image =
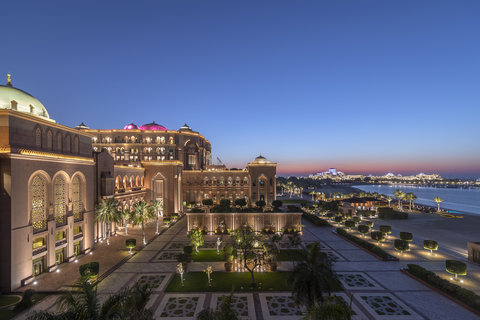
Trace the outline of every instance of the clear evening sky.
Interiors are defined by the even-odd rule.
[[[5,1],[0,8],[2,18],[0,69],[1,74],[11,73],[13,84],[40,98],[53,118],[64,125],[74,126],[83,121],[92,128],[121,128],[132,120],[138,125],[155,120],[170,129],[177,129],[186,122],[212,141],[214,157],[219,156],[229,167],[241,167],[260,153],[279,164],[279,174],[302,174],[326,170],[331,167],[350,173],[399,173],[438,172],[447,176],[480,177],[480,1],[220,1],[170,1]]]

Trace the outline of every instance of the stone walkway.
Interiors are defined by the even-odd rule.
[[[320,241],[321,249],[337,259],[334,267],[347,291],[338,295],[349,303],[352,297],[352,308],[355,314],[353,319],[390,319],[394,320],[427,319],[478,319],[479,317],[400,272],[406,262],[387,262],[381,261],[333,233],[331,228],[318,228],[305,221],[303,239],[305,244]],[[148,282],[154,287],[152,296],[147,306],[153,308],[156,319],[176,319],[180,320],[195,319],[195,315],[201,310],[207,307],[214,308],[218,305],[223,293],[194,292],[190,293],[165,293],[164,290],[174,274],[176,265],[175,255],[181,252],[188,240],[186,236],[186,219],[181,219],[99,284],[98,292],[102,300],[126,286],[130,286],[137,281],[144,283]],[[301,319],[304,310],[296,306],[289,292],[236,293],[234,304],[242,319]],[[51,296],[34,307],[38,310],[54,310],[53,303],[57,297]],[[202,270],[207,263],[190,263],[189,271]],[[288,270],[292,266],[291,262],[279,263],[279,269]],[[222,262],[209,263],[216,270],[220,270],[224,267]],[[212,236],[206,239],[207,243],[214,242],[216,238]],[[19,319],[24,319],[26,315],[22,315]]]

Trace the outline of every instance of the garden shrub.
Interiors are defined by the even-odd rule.
[[[325,216],[328,218],[332,218],[336,215],[332,212],[328,212]]]
[[[390,254],[381,248],[367,241],[361,239],[355,236],[350,234],[343,229],[341,228],[337,228],[337,233],[341,235],[351,241],[355,243],[376,255],[385,261],[396,261],[400,260],[396,257]],[[382,236],[384,234],[380,232],[379,232]]]
[[[425,249],[429,250],[434,251],[438,250],[438,242],[433,240],[424,240],[423,244],[424,248]]]
[[[163,218],[163,223],[167,225],[170,224],[171,221],[170,218],[166,217]]]
[[[178,219],[179,215],[178,213],[172,213],[170,216],[170,217],[172,220],[173,221],[177,219]]]
[[[24,293],[22,297],[22,300],[15,305],[14,308],[15,311],[20,311],[25,310],[29,308],[34,305],[33,298],[34,293],[35,295],[35,291],[32,289],[27,289]]]
[[[363,234],[365,235],[365,234],[369,233],[370,229],[368,226],[364,225],[359,225],[358,227],[358,231]]]
[[[380,231],[385,234],[391,234],[392,232],[392,227],[388,225],[381,225],[379,228]]]
[[[199,208],[193,208],[189,211],[192,213],[204,213],[205,211],[203,209]]]
[[[183,250],[185,254],[190,255],[192,255],[193,251],[193,246],[189,245],[185,245],[187,246],[184,246]]]
[[[345,227],[348,227],[346,228],[350,229],[355,227],[355,222],[352,220],[348,220],[346,221],[345,222]]]
[[[374,222],[369,220],[367,221],[365,221],[365,225],[369,227],[369,228],[373,228],[374,224]]]
[[[340,223],[342,222],[343,218],[340,216],[336,216],[334,219],[335,222]]]
[[[356,214],[367,218],[375,216],[376,213],[374,211],[368,210],[358,210]]]
[[[395,239],[394,242],[394,246],[396,250],[401,252],[405,252],[410,250],[409,246],[409,242],[408,242],[404,240],[399,239]]]
[[[412,241],[413,239],[413,234],[409,232],[400,232],[400,239],[403,240],[408,241]]]
[[[356,216],[351,219],[357,224],[361,222],[361,218],[358,216]]]
[[[134,249],[136,246],[136,239],[126,239],[125,244],[126,242],[126,248],[129,249]]]
[[[455,260],[447,260],[445,261],[446,265],[446,270],[447,272],[455,275],[455,276],[460,275],[466,275],[467,273],[467,264],[463,262]]]
[[[384,233],[380,231],[372,231],[371,234],[371,238],[376,241],[378,242],[385,241],[385,237],[386,237]]]
[[[457,285],[436,275],[435,273],[420,266],[415,264],[407,264],[407,271],[411,274],[417,277],[440,290],[453,297],[461,301],[475,310],[480,311],[480,296],[473,292]]]
[[[408,219],[408,213],[406,212],[402,212],[396,211],[392,208],[386,207],[381,207],[379,208],[378,209],[378,217],[381,219]]]
[[[82,277],[88,277],[86,276],[93,278],[97,277],[99,273],[99,263],[97,262],[91,262],[84,264],[79,267],[79,272]]]
[[[340,213],[345,219],[351,219],[352,217],[353,216],[351,211],[349,209],[348,211],[342,214]]]

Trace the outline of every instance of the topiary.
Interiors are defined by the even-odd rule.
[[[379,231],[374,231],[372,232],[371,233],[371,238],[376,241],[378,242],[385,241],[385,234],[383,232]]]
[[[409,232],[400,232],[400,239],[403,240],[408,241],[412,241],[413,239],[413,234]]]
[[[391,234],[392,232],[392,227],[388,225],[381,225],[379,228],[379,230],[385,234]]]
[[[467,264],[463,262],[455,260],[447,260],[445,261],[446,265],[446,270],[447,272],[455,275],[455,277],[456,279],[458,275],[466,275],[467,273]]]
[[[355,226],[355,222],[352,220],[349,220],[345,221],[345,227],[349,229],[354,228]]]
[[[32,289],[27,289],[23,294],[22,299],[20,302],[15,305],[14,310],[16,311],[20,311],[25,310],[29,308],[34,305],[33,298],[34,293],[35,295],[35,291]]]
[[[358,231],[363,234],[364,234],[364,235],[368,233],[370,229],[368,226],[364,225],[359,225],[358,227]]]
[[[340,223],[341,223],[343,219],[341,216],[337,216],[334,218],[335,222]]]
[[[394,242],[394,246],[396,250],[402,252],[406,252],[410,250],[409,246],[409,242],[408,242],[404,240],[399,239],[395,239]]]
[[[89,277],[93,279],[94,279],[98,276],[99,270],[99,263],[97,262],[91,262],[84,264],[79,267],[79,272],[82,277]]]
[[[374,222],[372,221],[365,221],[365,225],[369,227],[369,228],[373,228],[374,224]]]
[[[361,218],[358,216],[356,216],[351,219],[357,224],[361,222]]]
[[[423,244],[424,248],[425,249],[430,250],[430,252],[431,254],[433,250],[434,251],[438,250],[438,242],[433,240],[424,240]]]
[[[166,217],[163,218],[163,223],[168,226],[171,222],[170,218]]]
[[[129,249],[130,253],[136,246],[136,239],[126,239],[125,244],[126,242],[126,248]]]

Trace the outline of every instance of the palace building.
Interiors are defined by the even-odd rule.
[[[104,236],[100,224],[94,221],[94,207],[104,199],[112,197],[118,201],[124,210],[129,210],[134,203],[142,200],[146,201],[157,200],[163,203],[162,214],[183,213],[186,207],[192,205],[201,205],[203,199],[211,199],[216,203],[223,199],[245,198],[250,206],[261,199],[269,205],[276,197],[276,164],[259,155],[243,169],[228,169],[222,165],[211,165],[211,144],[207,139],[186,124],[177,130],[170,130],[154,121],[140,126],[130,123],[122,129],[91,129],[83,123],[75,128],[59,124],[51,118],[44,105],[32,95],[13,86],[9,75],[7,85],[0,85],[0,208],[0,239],[2,246],[0,253],[0,292],[8,292],[31,282],[41,273],[54,271],[59,264],[75,260],[76,256],[91,251],[95,242]]]

